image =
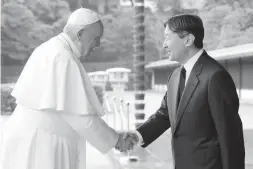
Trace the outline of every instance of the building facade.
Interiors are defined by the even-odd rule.
[[[127,88],[127,83],[129,82],[129,78],[131,71],[130,69],[123,68],[119,68],[119,67],[117,68],[112,68],[105,70],[107,71],[103,71],[89,72],[88,75],[93,85],[99,86],[105,89],[106,85],[108,82],[110,83],[113,90],[126,90]]]
[[[129,75],[131,72],[131,70],[130,69],[122,68],[109,68],[111,69],[107,69],[106,71],[108,74],[108,79],[111,84],[112,88],[114,89],[112,90],[126,90],[127,88],[127,84],[129,80]]]
[[[91,81],[94,86],[99,86],[105,90],[106,83],[108,80],[108,73],[105,71],[95,71],[97,72],[92,72],[88,73],[88,75]]]

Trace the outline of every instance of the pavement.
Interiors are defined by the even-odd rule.
[[[126,154],[122,154],[114,150],[110,151],[108,154],[104,155],[87,143],[87,155],[86,159],[87,165],[87,169],[102,169],[100,168],[112,169],[172,169],[172,158],[170,141],[171,135],[169,130],[168,130],[156,140],[145,149],[141,148],[137,149],[130,153]],[[119,131],[134,130],[134,113],[133,109],[134,103],[134,92],[107,92],[108,98],[109,111],[107,113],[103,118],[109,125]],[[246,163],[246,169],[253,169],[253,104],[248,104],[242,103],[240,106],[239,113],[243,123],[246,155],[245,161]],[[158,109],[163,95],[162,93],[151,92],[147,92],[145,99],[146,106],[145,107],[146,119]],[[0,116],[0,128],[5,123],[9,116]],[[139,158],[139,162],[134,160],[136,156]],[[129,102],[130,103],[128,108],[125,104]],[[117,113],[114,116],[115,109]],[[122,115],[120,113],[122,109]]]

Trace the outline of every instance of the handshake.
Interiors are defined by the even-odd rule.
[[[119,138],[118,141],[115,146],[115,149],[121,152],[126,152],[134,149],[135,146],[139,143],[139,139],[137,134],[134,132],[123,132],[119,134]]]

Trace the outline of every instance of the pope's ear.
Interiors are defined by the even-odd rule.
[[[77,36],[80,41],[80,39],[84,31],[84,29],[82,29],[78,31]]]

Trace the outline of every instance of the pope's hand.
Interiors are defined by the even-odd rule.
[[[137,134],[136,134],[132,132],[123,132],[125,133],[120,133],[120,136],[117,143],[115,147],[115,149],[119,150],[121,152],[125,152],[133,149],[134,147],[138,142],[138,138]]]

